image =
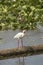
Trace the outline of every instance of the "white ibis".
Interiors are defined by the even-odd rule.
[[[20,32],[14,36],[14,39],[18,39],[18,48],[19,46],[19,42],[20,44],[19,40],[21,40],[22,48],[23,46],[23,42],[22,38],[26,35],[26,30],[22,30],[24,31]]]

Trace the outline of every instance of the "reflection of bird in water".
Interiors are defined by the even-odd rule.
[[[26,30],[22,30],[24,31],[20,32],[14,36],[14,39],[18,39],[18,48],[19,46],[19,40],[21,40],[21,43],[23,47],[23,42],[22,38],[26,35]]]
[[[21,58],[20,56],[16,62],[16,65],[25,65],[25,58],[23,57]]]
[[[20,58],[19,59],[19,65],[25,65],[24,57],[22,58],[22,62]]]

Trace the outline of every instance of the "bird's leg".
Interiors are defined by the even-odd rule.
[[[18,49],[19,47],[19,38],[18,40]]]
[[[21,37],[21,43],[23,48],[23,39]]]

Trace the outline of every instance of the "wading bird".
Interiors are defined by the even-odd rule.
[[[20,32],[14,36],[14,39],[18,39],[18,48],[19,46],[20,40],[21,42],[22,48],[23,46],[23,39],[22,41],[23,38],[26,34],[26,30],[22,30],[24,31]]]

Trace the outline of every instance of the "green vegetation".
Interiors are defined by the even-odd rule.
[[[37,22],[41,21],[40,22],[40,24],[42,24],[43,26],[43,0],[0,0],[0,30],[6,30],[10,29],[14,30],[18,28],[19,29],[36,29]]]

